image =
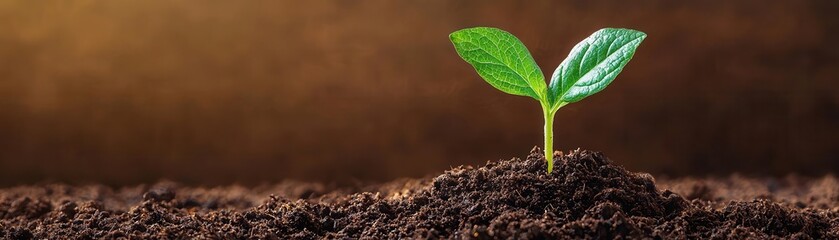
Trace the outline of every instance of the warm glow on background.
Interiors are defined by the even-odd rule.
[[[562,150],[581,148],[601,151],[626,168],[659,174],[782,174],[791,173],[816,174],[839,171],[839,47],[839,22],[834,1],[718,1],[714,3],[658,1],[601,3],[584,1],[268,1],[109,1],[105,0],[48,2],[0,0],[0,186],[46,181],[99,182],[116,185],[170,179],[182,182],[209,184],[272,182],[287,178],[324,181],[381,180],[435,174],[461,164],[478,164],[489,160],[525,156],[533,146],[542,145],[542,114],[531,98],[508,96],[488,86],[455,52],[447,36],[459,28],[490,25],[510,31],[525,43],[545,73],[550,74],[576,42],[601,27],[632,27],[650,35],[623,73],[602,93],[566,107],[556,115],[556,149]]]

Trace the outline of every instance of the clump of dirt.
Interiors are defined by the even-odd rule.
[[[765,199],[769,201],[780,203],[797,208],[807,207],[828,210],[833,209],[839,211],[839,181],[833,176],[827,176],[820,178],[811,178],[793,175],[778,179],[774,178],[748,178],[736,174],[729,177],[686,178],[671,179],[667,178],[657,179],[658,188],[665,188],[681,194],[688,199],[700,199],[714,203],[716,207],[723,207],[726,202],[731,200],[740,201],[748,201],[756,199]]]
[[[527,158],[490,162],[481,168],[459,167],[433,178],[416,180],[402,180],[389,184],[352,189],[333,189],[319,185],[285,184],[252,190],[239,187],[213,188],[190,188],[168,183],[117,190],[98,186],[76,187],[57,185],[12,188],[0,191],[0,237],[12,239],[71,238],[274,239],[360,238],[384,239],[405,238],[529,239],[580,238],[612,239],[617,238],[690,238],[839,239],[839,213],[836,208],[829,209],[809,206],[807,202],[772,201],[771,192],[768,197],[723,203],[715,184],[703,184],[696,180],[681,182],[670,180],[670,185],[689,193],[689,199],[668,190],[660,190],[651,175],[631,172],[613,164],[600,153],[578,150],[557,157],[554,173],[547,175],[544,157],[535,148]],[[823,198],[815,202],[827,204]]]

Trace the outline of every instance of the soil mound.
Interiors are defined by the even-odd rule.
[[[490,162],[481,168],[458,167],[432,179],[401,181],[374,187],[360,188],[358,194],[344,188],[331,192],[321,186],[301,184],[249,191],[239,187],[208,189],[181,187],[176,184],[166,184],[116,191],[102,187],[39,186],[0,190],[0,237],[7,239],[107,238],[216,239],[290,239],[349,238],[391,239],[397,238],[532,239],[698,238],[725,239],[731,238],[790,239],[839,239],[839,214],[835,209],[813,208],[803,203],[787,204],[763,199],[723,203],[707,200],[710,190],[697,191],[695,199],[688,200],[671,191],[658,189],[653,178],[649,174],[633,173],[613,164],[600,153],[578,150],[558,157],[554,172],[548,176],[543,156],[535,148],[527,158]],[[265,199],[257,196],[268,196],[267,192],[276,193]]]

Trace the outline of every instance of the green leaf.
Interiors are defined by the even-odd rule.
[[[472,65],[481,77],[492,86],[508,94],[532,97],[540,101],[544,101],[547,89],[543,73],[536,63],[523,43],[513,35],[500,29],[484,27],[477,27],[456,31],[449,36],[458,54],[467,62]]]
[[[606,28],[597,31],[574,47],[567,58],[562,62],[552,75],[549,90],[549,100],[554,107],[564,104],[577,102],[602,90],[615,79],[632,57],[639,44],[646,38],[646,34],[637,30],[625,29]]]

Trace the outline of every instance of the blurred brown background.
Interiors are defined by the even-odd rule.
[[[431,175],[461,164],[480,164],[487,160],[525,156],[534,145],[542,145],[542,117],[537,103],[530,99],[505,95],[483,82],[473,70],[456,55],[446,36],[452,31],[470,26],[496,26],[519,36],[548,76],[576,42],[601,27],[630,27],[650,34],[621,76],[606,91],[560,110],[556,124],[556,149],[584,148],[601,151],[629,169],[669,175],[727,174],[738,170],[747,174],[821,174],[839,171],[839,27],[836,1],[578,1],[109,1],[0,1],[0,185],[54,181],[130,184],[166,178],[196,184],[259,183],[291,178],[323,181],[380,180]]]

